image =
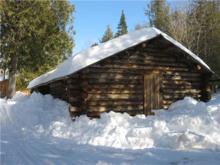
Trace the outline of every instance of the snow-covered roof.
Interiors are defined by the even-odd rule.
[[[213,73],[213,72],[205,62],[196,55],[181,44],[158,29],[153,27],[151,28],[146,28],[128,33],[117,38],[115,38],[111,40],[101,44],[87,49],[87,50],[81,52],[70,57],[66,60],[63,63],[59,64],[57,68],[38,77],[31,81],[28,86],[29,89],[55,80],[60,79],[64,77],[74,73],[86,67],[104,59],[124,50],[130,47],[132,47],[146,41],[156,37],[160,35],[184,51],[190,56],[192,57],[192,59],[199,63],[205,68],[209,71]]]

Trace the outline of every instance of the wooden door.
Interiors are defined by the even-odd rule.
[[[158,73],[152,72],[152,73],[144,75],[144,114],[148,115],[152,114],[151,110],[153,109],[157,109],[161,108],[160,88],[160,74]]]

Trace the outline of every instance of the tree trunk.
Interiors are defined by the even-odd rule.
[[[16,91],[16,75],[17,69],[18,57],[16,54],[12,56],[11,61],[11,68],[9,70],[9,80],[8,89],[7,98],[12,98]]]

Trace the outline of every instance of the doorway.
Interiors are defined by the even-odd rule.
[[[160,87],[160,76],[159,72],[152,72],[149,74],[145,74],[144,77],[144,101],[143,108],[144,112],[142,112],[146,115],[150,115],[153,114],[151,110],[153,109],[157,109],[161,108],[161,104]]]

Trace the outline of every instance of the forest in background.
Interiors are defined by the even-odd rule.
[[[7,1],[3,0],[0,3],[0,39],[0,68],[9,74],[9,88],[8,99],[15,93],[16,85],[18,89],[25,89],[29,81],[43,73],[55,68],[58,64],[71,55],[74,45],[74,16],[75,6],[71,4],[68,0],[58,1],[52,0],[38,1],[32,0],[28,1],[18,0]],[[216,0],[191,0],[187,8],[183,10],[172,10],[166,0],[151,0],[149,4],[146,3],[146,8],[144,12],[146,16],[147,24],[139,24],[132,28],[136,30],[146,27],[154,26],[166,33],[187,47],[200,57],[220,76],[220,1]],[[109,24],[99,42],[102,43],[119,36],[127,33],[128,29],[126,21],[126,14],[122,10],[117,30],[114,34]],[[95,42],[92,46],[99,44]]]
[[[138,24],[133,28],[136,30],[147,27],[151,27],[153,26],[159,29],[172,37],[181,43],[201,58],[220,76],[220,0],[193,0],[189,1],[188,7],[184,9],[180,9],[172,10],[166,0],[151,0],[150,4],[146,8],[144,12],[149,23],[143,24]],[[123,11],[121,17],[117,30],[123,34],[127,33],[127,27],[125,17]],[[104,42],[113,38],[114,36],[109,24],[100,42]],[[115,33],[118,34],[118,32]]]

